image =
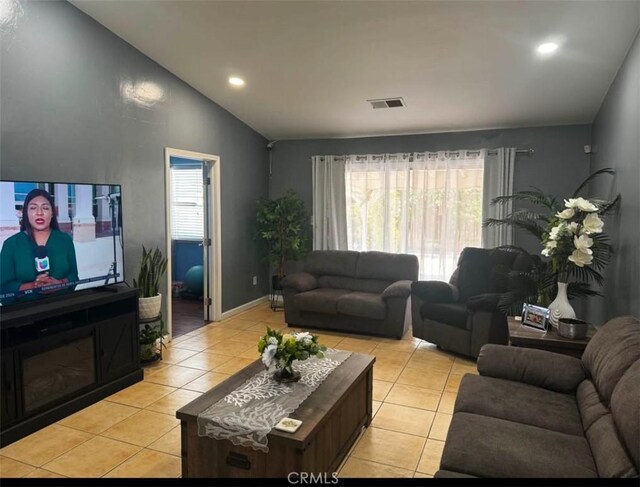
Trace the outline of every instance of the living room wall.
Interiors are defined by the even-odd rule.
[[[165,247],[165,201],[164,148],[169,147],[218,155],[221,159],[222,267],[222,310],[228,310],[265,295],[267,291],[267,267],[260,259],[252,237],[256,200],[268,193],[266,140],[248,126],[154,62],[67,2],[19,1],[23,14],[2,25],[1,94],[1,178],[8,179],[122,184],[125,249],[125,272],[129,283],[137,271],[142,245]],[[252,275],[259,275],[260,286],[252,286]]]
[[[611,237],[615,252],[605,274],[604,300],[592,301],[589,314],[598,323],[615,316],[631,314],[640,318],[640,241],[639,237],[640,201],[640,33],[634,41],[605,98],[593,125],[592,135],[593,153],[591,164],[592,171],[607,167],[615,168],[616,174],[612,184],[610,178],[603,178],[590,189],[592,194],[607,198],[620,192],[622,199],[617,212],[606,219],[605,230]]]
[[[590,125],[568,125],[563,126],[505,129],[412,135],[335,139],[288,140],[276,142],[273,148],[272,174],[270,184],[270,196],[277,197],[289,188],[296,189],[310,210],[312,203],[312,182],[311,157],[315,155],[331,155],[428,151],[508,147],[534,148],[534,156],[517,155],[514,182],[514,191],[527,189],[531,186],[536,186],[551,194],[567,197],[589,173],[589,157],[584,151],[584,145],[590,144]],[[537,254],[541,249],[539,243],[524,234],[516,234],[516,243]]]

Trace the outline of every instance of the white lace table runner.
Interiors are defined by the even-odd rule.
[[[294,361],[293,366],[294,370],[300,372],[302,378],[296,383],[279,383],[274,380],[272,370],[259,372],[237,389],[198,415],[198,436],[208,436],[218,440],[228,439],[235,445],[247,446],[265,452],[269,452],[267,435],[276,424],[292,412],[328,377],[330,373],[350,356],[352,352],[328,349],[322,359],[312,357],[304,361]]]

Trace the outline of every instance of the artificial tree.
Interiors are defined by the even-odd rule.
[[[266,258],[276,270],[277,284],[285,274],[285,261],[290,260],[295,260],[305,255],[308,250],[309,234],[309,218],[303,202],[297,193],[290,189],[285,192],[281,197],[274,199],[265,198],[258,201],[258,205],[256,218],[257,222],[257,237],[265,243],[264,252]]]

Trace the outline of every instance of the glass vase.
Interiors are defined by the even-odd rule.
[[[273,376],[274,380],[280,383],[287,383],[296,382],[300,380],[301,374],[293,369],[292,364],[288,362],[283,367],[278,367]]]
[[[558,324],[558,320],[561,318],[568,318],[575,319],[576,315],[574,310],[569,302],[567,294],[567,283],[559,282],[557,283],[558,291],[556,297],[549,305],[548,307],[550,311],[550,318],[549,320],[553,328],[557,330]]]

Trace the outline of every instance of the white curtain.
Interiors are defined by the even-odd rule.
[[[484,150],[476,151],[461,150],[405,154],[390,154],[346,156],[345,172],[348,248],[352,250],[374,250],[415,254],[420,260],[420,280],[448,280],[456,265],[459,254],[465,246],[480,246],[482,213]]]
[[[345,157],[327,156],[313,156],[312,161],[313,215],[313,250],[348,250],[345,193]]]
[[[493,153],[488,154],[485,162],[484,181],[483,220],[489,218],[503,218],[512,211],[511,203],[507,204],[493,205],[489,204],[494,198],[513,194],[513,183],[516,148],[500,148]],[[504,245],[513,245],[513,229],[506,225],[483,227],[482,238],[482,247],[487,248],[493,248]]]

